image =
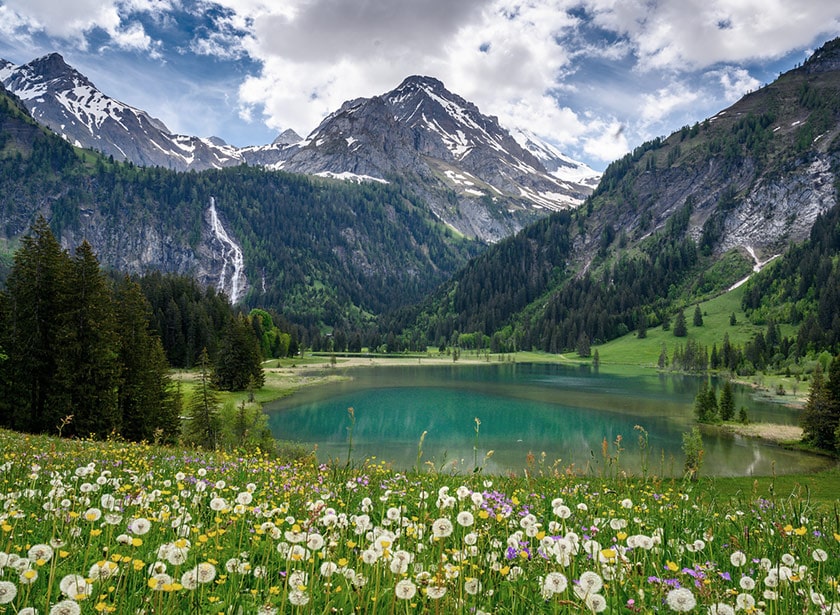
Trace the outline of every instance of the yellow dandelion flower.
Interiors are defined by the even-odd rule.
[[[666,562],[666,566],[670,571],[675,572],[679,569],[679,566],[674,562],[670,560]]]
[[[803,526],[800,527],[795,529],[794,532],[797,536],[802,536],[806,534],[807,532],[807,528]]]

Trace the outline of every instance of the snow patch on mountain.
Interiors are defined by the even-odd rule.
[[[325,171],[313,174],[316,176],[346,181],[350,181],[356,183],[369,182],[373,182],[385,184],[390,184],[387,180],[367,175],[361,175],[345,172],[336,173],[336,172]]]

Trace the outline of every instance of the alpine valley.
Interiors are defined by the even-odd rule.
[[[0,147],[2,232],[9,254],[38,214],[44,215],[65,248],[87,239],[105,266],[134,274],[155,270],[188,274],[227,293],[234,302],[269,308],[313,330],[372,328],[390,337],[389,349],[447,344],[467,332],[492,341],[497,349],[532,348],[556,352],[584,346],[664,323],[694,301],[723,292],[772,259],[773,263],[747,287],[748,306],[758,322],[811,323],[837,301],[837,199],[840,141],[840,40],[825,44],[807,62],[714,116],[642,145],[598,175],[532,135],[512,134],[433,78],[413,76],[383,96],[346,102],[305,138],[285,132],[270,145],[234,148],[215,139],[174,135],[148,114],[107,97],[55,53],[18,67],[1,61]],[[838,337],[831,310],[818,324],[824,338],[809,337],[802,343],[837,349]]]

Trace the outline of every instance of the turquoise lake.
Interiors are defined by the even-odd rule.
[[[594,473],[617,468],[602,455],[602,440],[609,442],[609,455],[615,457],[615,440],[622,437],[618,467],[638,475],[642,469],[637,424],[648,432],[648,472],[666,477],[683,473],[682,434],[693,426],[693,401],[701,381],[698,377],[652,373],[629,377],[562,365],[493,363],[484,365],[375,366],[337,372],[347,374],[349,380],[303,390],[287,398],[265,406],[274,437],[316,445],[319,460],[348,460],[349,407],[355,410],[352,459],[356,464],[370,458],[387,461],[397,470],[416,467],[420,437],[425,432],[421,462],[460,472],[472,471],[475,458],[487,473],[522,472],[528,465],[529,453],[546,465]],[[814,472],[828,467],[831,462],[821,457],[788,450],[755,440],[726,434],[703,433],[705,454],[702,475],[768,475],[773,473]],[[736,387],[736,409],[746,405],[751,421],[797,425],[799,412],[781,404],[754,399],[749,389]],[[481,421],[476,439],[476,417]]]

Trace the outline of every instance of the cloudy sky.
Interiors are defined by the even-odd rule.
[[[708,117],[803,61],[816,47],[840,34],[840,3],[833,0],[220,0],[0,0],[0,57],[19,65],[56,50],[107,94],[162,119],[173,132],[201,136],[216,135],[235,145],[266,144],[288,127],[304,136],[345,100],[382,94],[396,87],[407,75],[420,74],[441,78],[448,89],[476,103],[483,113],[498,116],[505,127],[526,127],[599,170],[640,143]]]

